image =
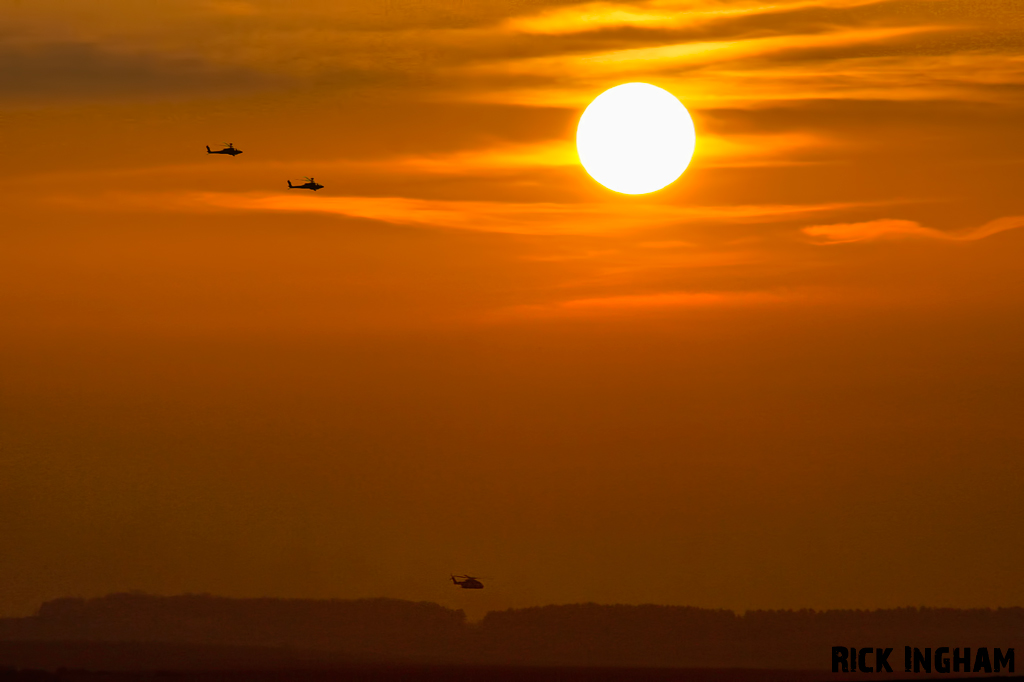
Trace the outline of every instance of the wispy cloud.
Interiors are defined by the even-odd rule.
[[[514,234],[602,234],[643,228],[648,229],[699,221],[713,221],[742,223],[780,220],[818,212],[840,211],[851,208],[852,204],[838,203],[791,205],[680,206],[652,203],[621,202],[602,204],[520,203],[480,201],[452,201],[396,197],[330,197],[265,194],[197,193],[179,200],[187,205],[244,210],[332,214],[405,225]]]
[[[709,308],[766,305],[780,303],[793,297],[772,292],[760,291],[736,291],[704,292],[671,291],[665,292],[624,295],[615,295],[570,299],[541,304],[519,305],[496,311],[493,317],[504,318],[583,317],[634,313],[648,311],[652,312],[694,308]]]
[[[0,44],[0,100],[94,99],[104,97],[164,98],[211,93],[233,94],[275,86],[278,81],[254,69],[236,66],[227,66],[214,61],[193,56],[169,55],[150,50],[112,50],[89,41],[64,41],[39,44]]]
[[[762,2],[728,2],[701,0],[696,2],[683,0],[650,0],[642,3],[591,2],[565,7],[548,8],[534,14],[514,17],[504,23],[504,28],[530,34],[553,35],[603,30],[616,27],[655,28],[681,28],[754,16],[761,17],[790,13],[803,9],[844,9],[879,4],[886,0],[800,0],[776,2],[768,5]]]
[[[955,232],[948,232],[923,226],[914,221],[894,219],[881,219],[867,222],[820,225],[803,228],[802,232],[824,244],[835,244],[886,239],[921,238],[955,241],[975,241],[1002,232],[1024,226],[1024,216],[1011,216],[994,220],[979,227]]]

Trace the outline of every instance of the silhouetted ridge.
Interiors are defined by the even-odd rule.
[[[132,593],[93,599],[63,598],[44,603],[35,618],[0,620],[0,639],[21,639],[170,642],[303,648],[349,652],[362,655],[390,655],[395,652],[410,656],[427,656],[443,651],[449,640],[464,632],[465,614],[430,602],[414,602],[392,599],[332,600],[289,599],[235,599],[202,595],[163,597]]]
[[[907,608],[869,611],[751,611],[741,616],[731,611],[672,606],[581,604],[492,611],[478,624],[467,624],[464,613],[431,603],[384,599],[338,600],[232,599],[202,595],[158,597],[141,594],[119,594],[97,599],[61,599],[45,603],[35,617],[0,620],[0,641],[154,643],[225,647],[260,647],[277,651],[260,654],[266,662],[291,660],[286,652],[329,652],[329,660],[431,661],[490,665],[687,667],[694,668],[830,669],[832,646],[894,647],[891,666],[902,670],[902,647],[1014,647],[1024,640],[1024,608],[970,609]],[[302,654],[296,660],[325,660],[320,655]]]
[[[830,666],[831,646],[894,647],[892,666],[902,670],[902,647],[1012,647],[1024,640],[1024,608],[960,609],[905,608],[870,611],[847,610],[749,611],[740,617],[731,611],[669,606],[585,604],[518,609],[488,613],[479,626],[481,650],[487,652],[487,661],[539,665],[581,665],[695,667],[735,667],[789,669],[823,669]]]
[[[591,665],[621,665],[676,666],[683,660],[687,666],[701,667],[725,664],[721,656],[716,657],[718,647],[709,648],[709,642],[722,642],[734,639],[739,619],[732,611],[649,605],[601,605],[590,603],[581,605],[547,606],[487,613],[480,625],[482,639],[492,646],[491,654],[506,662],[569,665],[585,660]]]

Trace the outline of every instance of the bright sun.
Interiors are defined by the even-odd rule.
[[[696,138],[693,122],[687,110],[675,96],[663,89],[646,83],[627,83],[609,89],[594,99],[581,116],[577,131],[577,149],[580,162],[589,174],[602,185],[617,192],[628,194],[645,194],[661,189],[679,177],[688,165],[694,152]]]

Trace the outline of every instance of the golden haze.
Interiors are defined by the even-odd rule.
[[[640,2],[309,0],[295,5],[253,0],[128,1],[0,0],[0,223],[0,538],[19,551],[0,553],[0,615],[28,614],[45,598],[138,589],[159,593],[427,599],[470,610],[583,601],[759,608],[1020,605],[1020,520],[1023,280],[1024,20],[1016,0],[648,0]],[[698,133],[697,153],[683,177],[661,192],[632,198],[602,189],[577,166],[572,139],[579,114],[598,92],[634,80],[671,90],[692,112]],[[480,594],[450,589],[451,572],[496,576]],[[307,174],[326,185],[316,196],[289,194],[284,181]],[[245,152],[237,158],[206,156],[203,147],[231,141]]]

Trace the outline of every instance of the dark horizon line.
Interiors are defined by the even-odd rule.
[[[739,618],[743,618],[748,614],[803,614],[850,613],[871,614],[883,612],[975,612],[979,613],[1005,611],[1024,610],[1024,605],[964,607],[913,605],[890,607],[862,608],[751,608],[740,610],[723,607],[707,607],[684,604],[645,602],[640,603],[579,601],[512,607],[485,611],[484,617],[489,614],[538,609],[575,607],[640,608],[647,607],[690,610],[719,613],[730,613]],[[452,612],[464,612],[464,608],[454,608],[429,600],[418,600],[384,596],[366,597],[289,597],[271,596],[243,597],[229,596],[206,592],[188,592],[173,594],[161,594],[138,590],[126,590],[93,597],[71,596],[56,597],[42,601],[34,614],[27,616],[0,616],[0,620],[38,617],[47,606],[66,605],[117,600],[145,599],[164,600],[204,599],[212,601],[239,602],[326,603],[392,602],[411,604],[432,605]]]

